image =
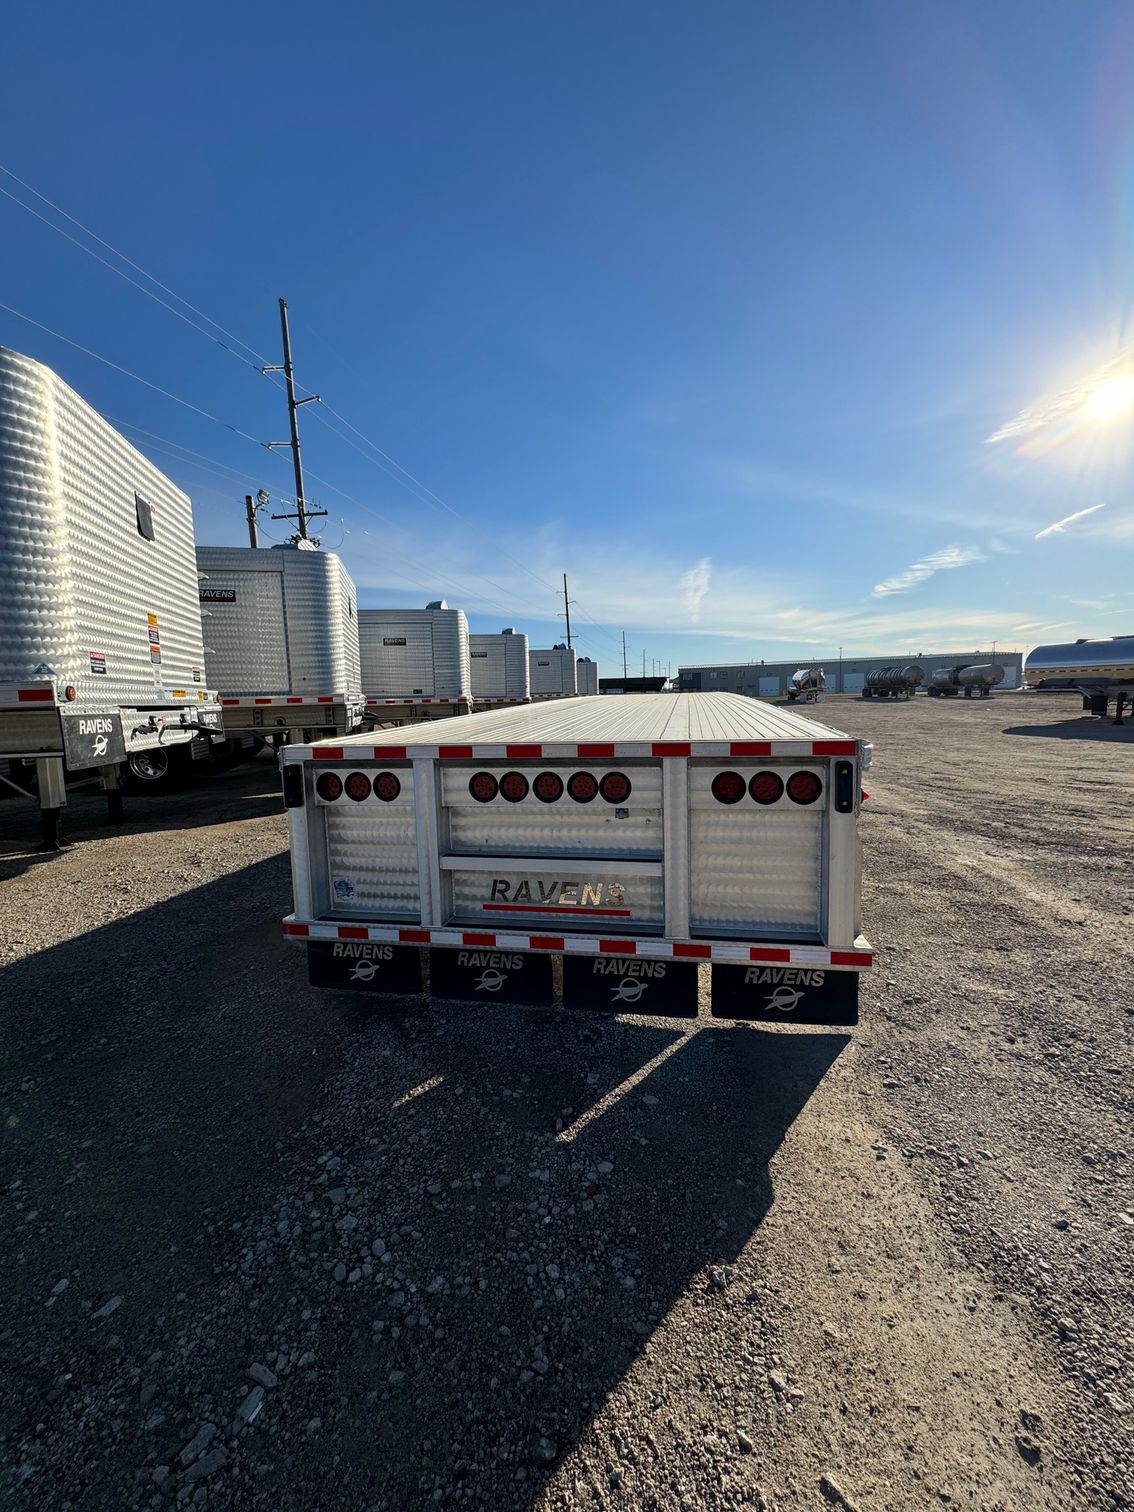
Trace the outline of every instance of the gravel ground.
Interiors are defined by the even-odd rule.
[[[1096,1509],[1134,1506],[1134,1195],[1129,1174],[1134,731],[1077,719],[1074,700],[1005,695],[986,702],[827,703],[820,717],[877,743],[863,827],[866,923],[879,953],[853,1033],[720,1026],[411,1003],[389,1010],[307,989],[302,955],[278,938],[289,897],[284,822],[266,761],[188,795],[134,801],[128,829],[106,829],[96,797],[75,797],[64,857],[29,861],[35,814],[1,804],[5,1031],[0,1072],[6,1214],[0,1229],[0,1506],[25,1509],[215,1508],[361,1512],[464,1505],[500,1509]]]

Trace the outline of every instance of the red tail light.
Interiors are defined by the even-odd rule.
[[[401,789],[400,781],[397,776],[389,772],[385,772],[378,775],[374,780],[373,788],[377,797],[384,802],[390,802],[394,800],[400,795]]]
[[[620,804],[625,802],[630,796],[632,789],[630,779],[621,772],[610,772],[603,776],[599,784],[599,790],[604,800],[611,804]]]
[[[343,783],[338,774],[330,771],[324,771],[316,780],[315,786],[318,796],[329,803],[338,799],[343,791]]]
[[[579,771],[573,774],[569,779],[567,785],[567,792],[573,800],[579,803],[591,803],[598,794],[598,783],[591,773]]]
[[[754,801],[762,805],[775,804],[783,794],[784,786],[782,778],[776,773],[769,771],[755,773],[749,784],[749,792]]]
[[[364,772],[352,772],[345,780],[345,790],[348,797],[355,801],[362,801],[369,797],[372,790],[370,778]]]
[[[507,801],[513,803],[522,801],[528,795],[529,787],[527,778],[521,772],[511,772],[504,775],[500,781],[499,788],[501,796]]]
[[[731,805],[738,803],[745,794],[746,786],[743,778],[737,772],[727,771],[719,773],[713,778],[711,786],[712,795],[720,804]]]
[[[822,790],[822,782],[815,773],[808,771],[798,771],[788,779],[786,787],[788,797],[798,805],[811,805],[820,797]]]
[[[561,778],[555,772],[543,772],[536,777],[532,786],[532,790],[537,799],[545,803],[551,803],[557,801],[563,794],[564,786]]]
[[[470,779],[468,786],[470,795],[478,802],[485,803],[492,801],[496,797],[498,790],[498,784],[496,778],[489,772],[479,772]]]

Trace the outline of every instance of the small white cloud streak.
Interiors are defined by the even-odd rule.
[[[985,559],[980,551],[972,547],[948,546],[919,560],[900,573],[875,585],[871,592],[874,597],[884,597],[894,594],[908,592],[919,586],[938,572],[962,567]]]
[[[681,576],[679,583],[683,606],[692,624],[699,623],[702,605],[709,588],[712,565],[711,557],[704,557],[691,569]]]
[[[987,437],[985,444],[993,444],[1031,435],[1080,410],[1099,386],[1127,369],[1134,348],[1126,348],[1115,357],[1081,381],[1038,405],[1026,408]]]
[[[1098,504],[1076,512],[1038,531],[1034,538],[1040,540],[1054,534],[1063,533],[1072,523],[1094,514],[1106,507],[1105,504]]]

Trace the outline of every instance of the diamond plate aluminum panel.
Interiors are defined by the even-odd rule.
[[[468,623],[463,611],[447,609],[430,610],[363,609],[358,614],[363,691],[370,698],[388,697],[469,698],[471,693]]]
[[[563,932],[605,934],[627,929],[659,930],[663,922],[663,884],[661,876],[619,873],[617,866],[597,862],[593,873],[559,875],[553,863],[541,872],[503,860],[496,871],[449,872],[446,885],[450,890],[450,923],[492,923],[498,929],[528,927],[553,934]]]
[[[322,806],[326,828],[326,842],[332,906],[335,914],[420,919],[420,896],[411,772],[398,770],[403,789],[400,799],[388,804],[374,798],[356,804],[344,797],[335,804]]]
[[[578,769],[590,771],[598,780],[610,768],[591,764],[584,767],[547,765],[526,768],[522,763],[480,765],[476,767],[442,767],[442,800],[449,817],[449,849],[455,854],[496,854],[626,856],[661,857],[663,848],[661,813],[661,774],[657,765],[639,766],[627,763],[617,769],[629,776],[633,788],[626,806],[614,807],[598,796],[588,804],[578,804],[565,795],[551,804],[542,803],[531,793],[519,803],[512,804],[499,797],[486,804],[472,799],[467,785],[474,772],[489,771],[499,780],[506,772],[520,770],[530,781],[543,772],[554,772],[565,783]]]
[[[130,703],[150,707],[166,703],[163,688],[190,689],[203,682],[204,661],[190,500],[46,366],[0,347],[0,682],[19,682],[37,675],[39,666],[51,667],[55,682],[75,685],[80,708],[110,708]],[[136,494],[151,506],[155,539],[146,539],[139,531]]]
[[[529,660],[529,644],[527,635],[513,632],[469,635],[472,696],[476,699],[503,698],[527,699],[530,695]]]
[[[757,938],[768,933],[817,935],[820,925],[820,909],[822,813],[789,805],[782,808],[696,808],[690,812],[690,923],[693,933],[741,933]]]
[[[226,696],[321,694],[340,691],[361,693],[356,587],[336,554],[286,547],[263,550],[233,547],[198,547],[197,566],[207,579],[200,587],[209,600],[201,603],[209,684]],[[230,603],[217,595],[233,594]]]

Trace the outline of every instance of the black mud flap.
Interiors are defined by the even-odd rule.
[[[368,992],[374,994],[419,994],[421,990],[420,956],[418,948],[367,941],[318,941],[308,942],[308,969],[310,985],[323,988]]]
[[[698,1016],[698,969],[696,963],[612,954],[595,956],[564,956],[563,997],[565,1007],[604,1012],[694,1018]]]
[[[431,997],[438,999],[453,999],[480,1002],[502,1002],[540,1008],[553,1007],[554,997],[551,955],[470,947],[458,949],[433,948],[429,953]]]
[[[713,964],[711,968],[712,1015],[717,1018],[771,1022],[853,1026],[858,1023],[858,971],[838,970],[753,963],[749,965]]]

